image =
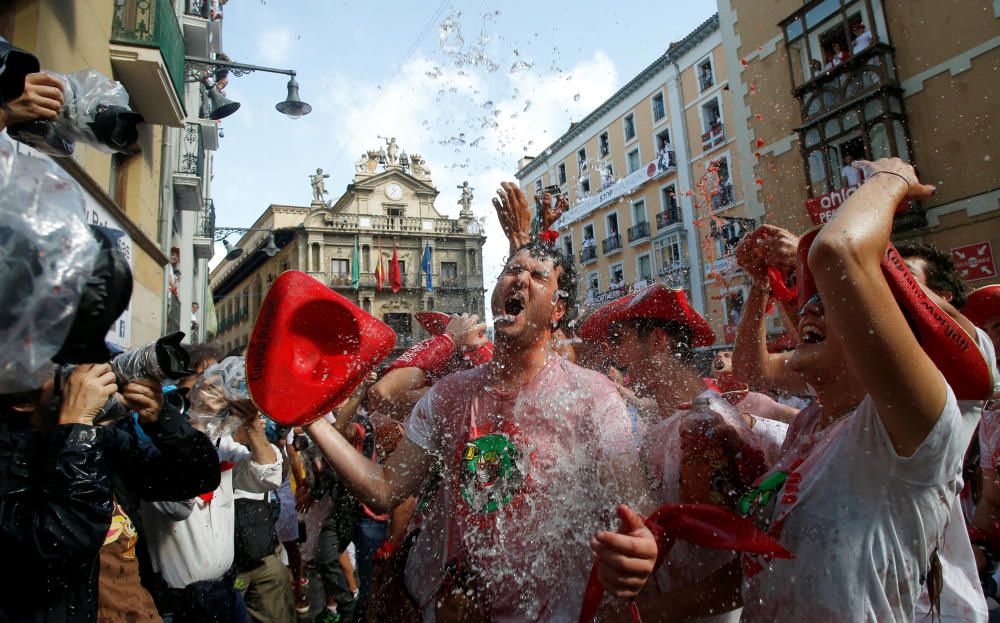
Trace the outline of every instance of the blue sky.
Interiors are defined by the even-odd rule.
[[[704,0],[633,3],[492,1],[338,2],[326,0],[231,0],[225,7],[222,47],[234,61],[297,70],[302,99],[314,106],[311,115],[293,121],[274,111],[274,105],[285,98],[286,76],[259,72],[230,80],[227,96],[242,103],[240,111],[223,121],[224,137],[216,154],[212,188],[219,226],[249,226],[270,203],[308,204],[311,198],[308,175],[319,166],[332,175],[326,185],[332,199],[339,196],[350,181],[355,161],[365,149],[377,147],[380,136],[395,136],[403,150],[424,156],[439,192],[435,207],[451,217],[458,213],[459,184],[466,179],[475,189],[474,212],[485,219],[488,240],[484,251],[487,289],[492,287],[507,247],[490,202],[501,180],[512,180],[518,158],[538,153],[663,52],[671,41],[679,40],[716,11],[715,2]]]

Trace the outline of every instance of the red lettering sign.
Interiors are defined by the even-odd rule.
[[[990,241],[985,241],[954,248],[950,251],[957,271],[964,280],[969,281],[995,277],[997,273]]]

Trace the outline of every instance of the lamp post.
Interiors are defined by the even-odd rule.
[[[231,261],[240,257],[244,252],[244,248],[232,246],[227,239],[230,235],[237,234],[244,234],[250,232],[269,232],[268,241],[262,251],[269,257],[274,257],[280,250],[277,246],[275,241],[273,229],[255,228],[221,227],[216,227],[214,234],[214,241],[223,243],[227,253],[224,259]]]
[[[201,82],[201,77],[197,74],[197,70],[204,70],[214,73],[220,70],[228,70],[238,77],[257,71],[282,74],[290,76],[287,86],[287,92],[286,99],[275,105],[276,110],[292,119],[297,119],[311,112],[312,108],[310,104],[302,101],[299,96],[299,86],[295,78],[296,74],[295,70],[273,68],[248,64],[238,63],[225,60],[186,56],[185,63],[194,70],[193,80]],[[226,104],[236,104],[225,111],[224,115],[221,111],[219,119],[235,111],[240,104],[226,100],[218,105],[213,101],[213,115],[215,110]]]

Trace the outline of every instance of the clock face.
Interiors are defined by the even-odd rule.
[[[388,198],[392,200],[398,200],[402,198],[403,194],[403,189],[398,183],[392,183],[387,185],[385,189],[385,193]]]

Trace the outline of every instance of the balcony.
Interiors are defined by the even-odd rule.
[[[204,209],[203,195],[204,153],[201,130],[201,125],[197,123],[187,123],[182,139],[178,146],[178,163],[173,175],[173,185],[175,209],[185,211],[200,211]]]
[[[323,222],[323,227],[331,229],[348,231],[371,230],[382,232],[401,232],[435,234],[466,234],[465,230],[457,220],[445,218],[424,218],[399,216],[377,215],[338,214]]]
[[[201,213],[199,216],[197,229],[193,237],[194,255],[196,259],[211,259],[214,253],[215,215],[214,203],[212,199],[206,199]]]
[[[702,146],[704,151],[709,151],[723,144],[726,140],[724,128],[724,124],[719,123],[712,126],[710,130],[702,135]]]
[[[734,193],[733,184],[726,182],[728,183],[721,184],[718,188],[711,196],[711,204],[713,210],[721,210],[731,205],[734,201]]]
[[[679,262],[664,265],[659,271],[659,276],[662,283],[672,289],[686,289],[690,288],[690,271],[688,267]]]
[[[604,255],[609,255],[621,251],[622,247],[620,235],[616,233],[606,238],[602,242],[602,250]]]
[[[680,212],[678,206],[674,206],[656,215],[657,230],[661,230],[672,225],[676,225],[681,223]]]
[[[185,51],[188,56],[194,56],[204,58],[212,58],[212,55],[221,51],[221,19],[212,19],[209,6],[209,0],[187,0],[187,6],[181,21],[184,35]]]
[[[580,260],[581,264],[587,264],[585,263],[596,261],[597,257],[596,250],[596,246],[584,246],[580,253]]]
[[[130,102],[137,111],[143,115],[147,123],[182,127],[185,114],[181,96],[184,91],[184,42],[180,26],[169,0],[119,0],[115,3],[111,33],[110,58],[115,76],[125,87],[130,96]]]
[[[645,239],[649,237],[649,222],[643,221],[628,229],[628,238],[630,243]]]
[[[330,275],[329,284],[331,287],[338,288],[348,288],[353,287],[352,275],[349,273],[334,273]]]

